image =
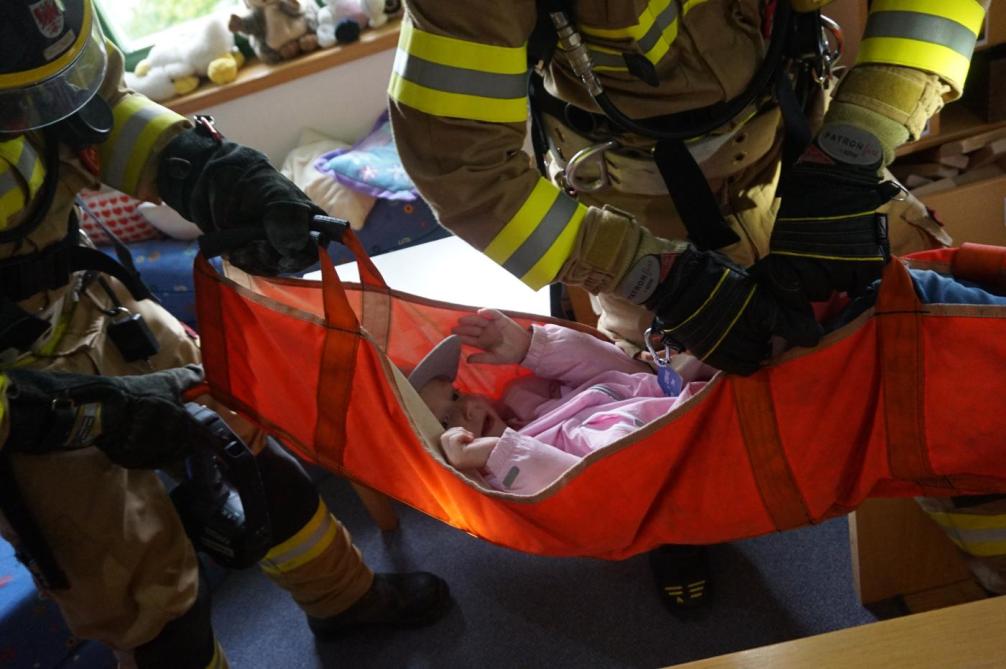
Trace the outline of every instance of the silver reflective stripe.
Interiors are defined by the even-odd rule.
[[[933,15],[914,12],[888,11],[879,11],[870,16],[863,39],[882,37],[908,39],[942,45],[968,58],[971,57],[977,38],[975,34],[961,24],[949,19]]]
[[[657,43],[661,39],[666,28],[670,26],[677,17],[678,8],[676,2],[672,1],[655,19],[654,23],[647,32],[638,42],[641,49],[644,54],[648,53]]]
[[[532,233],[506,261],[502,266],[517,277],[522,277],[529,272],[553,245],[569,223],[578,206],[576,201],[563,193],[560,193],[540,223],[536,227]]]
[[[331,515],[326,510],[324,518],[317,528],[307,537],[302,540],[297,547],[263,561],[278,570],[283,571],[283,566],[311,550],[321,541],[332,526]]]
[[[595,66],[612,68],[627,69],[627,66],[622,55],[604,52],[594,49],[590,49],[590,55]]]
[[[0,200],[10,192],[15,190],[22,191],[22,186],[12,170],[6,170],[2,173],[0,173]]]
[[[34,172],[35,167],[39,160],[38,155],[28,141],[24,141],[18,161],[15,167],[19,172],[27,184],[31,184],[31,178]]]
[[[967,544],[995,542],[1006,541],[1006,528],[974,529],[965,529],[955,526],[947,527],[947,530],[957,536],[960,542]]]
[[[527,74],[506,74],[485,72],[449,66],[429,61],[399,50],[396,56],[394,71],[410,82],[435,90],[450,93],[502,99],[512,99],[525,97],[527,90]]]
[[[140,108],[128,118],[114,140],[114,146],[108,166],[104,170],[104,180],[111,185],[122,187],[125,183],[125,177],[132,155],[134,146],[148,124],[164,112],[163,108],[156,106],[145,106]]]

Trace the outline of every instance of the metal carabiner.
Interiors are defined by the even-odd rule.
[[[647,350],[652,357],[655,363],[660,367],[669,366],[671,356],[675,351],[672,347],[668,345],[662,334],[658,334],[664,347],[663,357],[656,351],[653,341],[655,337],[652,326],[644,331],[643,337]]]
[[[607,187],[611,184],[608,172],[608,167],[603,155],[606,151],[620,147],[619,143],[613,139],[586,147],[575,153],[566,164],[563,173],[563,180],[567,189],[576,192],[591,193],[599,191]],[[576,174],[585,162],[596,157],[599,165],[600,176],[593,181],[585,183],[578,183]]]
[[[820,14],[819,18],[821,25],[816,57],[817,63],[814,69],[814,75],[816,83],[823,84],[831,78],[834,67],[842,57],[844,50],[844,35],[840,25],[830,17]],[[828,37],[829,33],[833,37],[835,46],[831,49],[831,41]]]

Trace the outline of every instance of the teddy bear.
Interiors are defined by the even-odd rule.
[[[245,4],[250,10],[249,14],[243,15],[231,14],[228,26],[231,32],[247,35],[256,54],[263,62],[271,64],[313,51],[319,46],[315,32],[317,25],[317,6],[313,0],[306,0],[302,3],[298,0],[244,0]]]
[[[127,86],[153,100],[162,101],[191,92],[198,87],[202,76],[217,84],[226,84],[236,80],[238,70],[244,62],[244,56],[235,48],[234,37],[221,20],[211,17],[199,22],[190,30],[174,39],[160,42],[153,46],[146,58],[140,61],[132,72],[126,72],[125,77]]]

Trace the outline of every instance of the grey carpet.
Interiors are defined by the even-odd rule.
[[[715,547],[710,551],[716,589],[709,607],[691,620],[678,620],[667,613],[658,600],[645,555],[620,562],[533,557],[483,542],[401,505],[401,530],[381,534],[345,482],[328,476],[319,487],[334,513],[346,524],[369,564],[377,571],[429,570],[448,579],[456,603],[446,618],[429,628],[393,633],[381,631],[317,645],[295,604],[255,569],[229,575],[214,594],[214,625],[235,669],[283,669],[330,667],[416,668],[659,667],[872,622],[876,617],[859,605],[852,586],[847,524],[843,517],[814,527]]]

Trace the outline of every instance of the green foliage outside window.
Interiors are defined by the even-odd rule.
[[[222,4],[231,4],[230,2],[223,3],[219,0],[159,0],[152,2],[145,2],[136,10],[131,12],[125,26],[127,33],[133,36],[146,36],[192,19],[198,18],[210,13]]]
[[[239,12],[244,10],[240,0],[94,0],[106,35],[111,38],[125,55],[127,69],[133,69],[138,61],[146,56],[155,39],[164,39],[163,32],[223,9],[232,8]]]

